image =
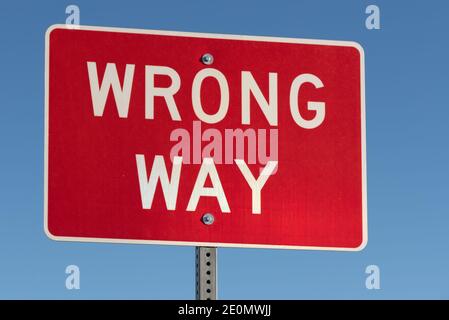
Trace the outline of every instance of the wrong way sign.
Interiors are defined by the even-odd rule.
[[[364,50],[355,42],[293,39],[91,27],[67,28],[63,24],[49,27],[46,36],[45,156],[45,232],[54,240],[113,242],[302,249],[360,250],[367,242],[364,80]]]

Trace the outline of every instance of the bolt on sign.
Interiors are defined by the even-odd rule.
[[[361,250],[367,241],[364,81],[364,53],[359,44],[351,42],[138,30],[94,27],[67,28],[63,25],[54,25],[46,32],[45,169],[45,231],[50,238],[58,240],[270,248],[347,250]]]

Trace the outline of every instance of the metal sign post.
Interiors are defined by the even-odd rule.
[[[196,261],[196,300],[217,300],[217,281],[216,283],[217,275],[217,247],[196,247],[195,257]]]

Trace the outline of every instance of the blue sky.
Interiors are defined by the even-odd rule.
[[[79,298],[194,299],[194,247],[69,243],[48,240],[43,231],[44,34],[49,25],[66,21],[66,5],[77,4],[81,11],[81,24],[136,28],[358,41],[364,47],[366,56],[366,86],[369,244],[363,252],[331,252],[242,249],[219,249],[219,298],[226,299],[381,299],[449,298],[449,207],[446,201],[449,194],[448,106],[449,42],[447,38],[447,15],[449,4],[444,1],[229,1],[78,1],[4,2],[1,6],[0,97],[1,105],[0,128],[0,298],[40,298],[75,299]],[[365,8],[370,4],[379,5],[381,14],[381,30],[365,29]],[[65,289],[65,266],[77,264],[81,271],[81,290]],[[378,265],[381,272],[381,290],[367,290],[365,268],[372,264]]]

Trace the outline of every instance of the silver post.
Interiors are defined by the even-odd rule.
[[[217,248],[213,247],[196,247],[196,300],[217,300],[217,284],[216,280],[217,276]]]

